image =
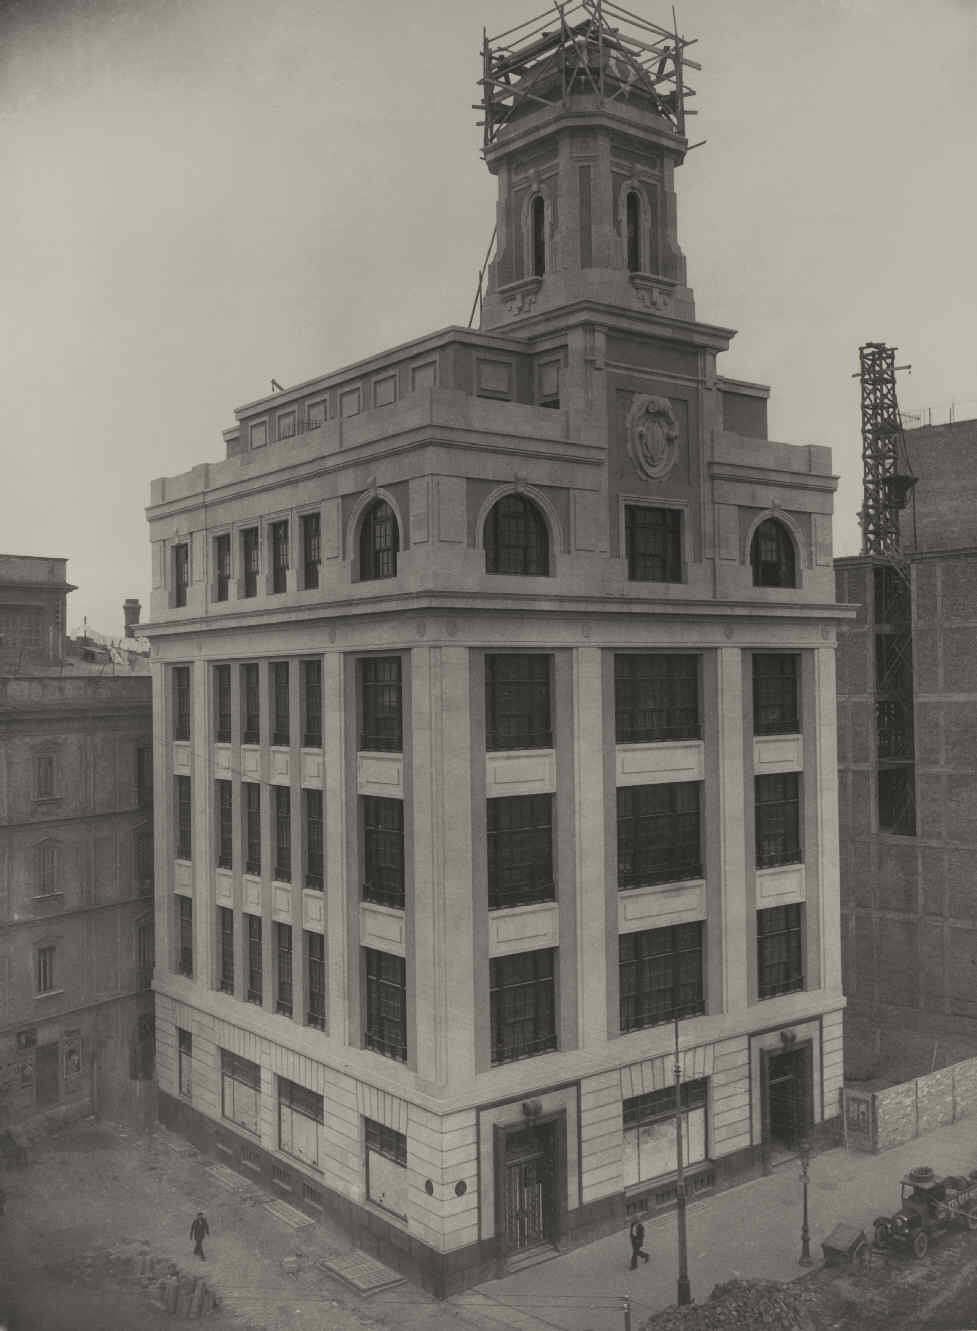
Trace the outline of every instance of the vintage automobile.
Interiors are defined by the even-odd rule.
[[[874,1222],[874,1241],[877,1248],[908,1248],[916,1258],[923,1258],[928,1250],[930,1239],[938,1236],[955,1223],[965,1224],[972,1230],[977,1230],[977,1170],[971,1171],[968,1177],[953,1175],[939,1176],[928,1166],[912,1168],[900,1183],[901,1207],[892,1217],[877,1217]]]

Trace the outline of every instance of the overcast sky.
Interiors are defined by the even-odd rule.
[[[476,100],[482,25],[497,33],[543,8],[534,0],[75,0],[0,0],[0,145],[4,201],[0,213],[0,367],[5,428],[0,551],[69,557],[69,624],[120,631],[122,599],[135,594],[148,609],[149,557],[144,513],[150,479],[220,457],[234,407],[267,393],[272,375],[286,386],[448,324],[465,324],[494,217],[495,185],[479,158]],[[902,407],[970,400],[965,414],[977,416],[977,302],[974,237],[977,214],[977,3],[973,0],[681,0],[678,20],[703,65],[689,138],[707,140],[677,173],[679,232],[701,320],[741,330],[720,366],[725,374],[771,384],[770,437],[832,446],[841,484],[836,499],[836,554],[857,551],[860,459],[857,347],[866,340],[888,341],[914,369],[899,382]],[[629,0],[628,7],[667,24],[665,0]]]

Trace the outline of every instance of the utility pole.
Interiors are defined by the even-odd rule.
[[[687,1208],[683,1161],[683,1121],[681,1097],[682,1067],[679,1046],[679,1014],[676,1010],[674,1017],[675,1064],[674,1068],[675,1088],[676,1160],[676,1187],[678,1242],[678,1261],[677,1302],[679,1306],[687,1306],[692,1302],[688,1270],[687,1245]]]

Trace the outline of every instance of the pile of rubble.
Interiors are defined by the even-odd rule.
[[[721,1328],[735,1328],[739,1331],[761,1327],[770,1327],[780,1331],[818,1331],[819,1297],[814,1289],[762,1280],[734,1279],[716,1285],[705,1303],[682,1308],[674,1307],[655,1315],[646,1323],[642,1331],[717,1331]]]
[[[140,1285],[155,1306],[180,1319],[196,1319],[216,1310],[219,1301],[216,1294],[204,1280],[183,1271],[170,1259],[153,1254],[145,1240],[121,1243],[112,1248],[90,1251],[68,1262],[63,1273],[91,1288],[102,1287],[107,1283]]]

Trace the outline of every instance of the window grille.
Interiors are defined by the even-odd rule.
[[[262,922],[260,917],[247,914],[248,956],[247,989],[247,1001],[260,1005],[263,1000]]]
[[[372,796],[361,796],[364,832],[363,877],[362,900],[402,910],[405,906],[403,810],[402,801]]]
[[[192,814],[190,777],[186,775],[178,775],[174,777],[175,787],[176,823],[176,844],[175,851],[177,859],[188,860],[192,859]]]
[[[362,520],[360,536],[360,564],[359,571],[360,581],[377,580],[396,576],[399,545],[399,531],[395,515],[389,505],[383,500],[377,500],[368,509]]]
[[[402,751],[402,704],[401,663],[399,657],[382,658],[365,658],[360,661],[361,716],[360,749],[370,751]]]
[[[704,1012],[703,929],[701,922],[619,935],[620,1004],[620,1029],[625,1032]]]
[[[317,748],[322,747],[322,670],[321,661],[317,659],[309,659],[301,661],[302,710],[303,714],[302,743],[304,747]]]
[[[798,660],[797,654],[771,653],[753,653],[753,706],[755,735],[794,734],[800,731]]]
[[[303,560],[303,588],[308,589],[318,588],[321,557],[320,532],[320,515],[316,513],[302,515],[301,521]]]
[[[234,913],[232,909],[224,907],[218,907],[220,950],[220,972],[219,987],[221,992],[233,995],[234,991]]]
[[[224,664],[215,666],[214,671],[215,695],[215,743],[231,743],[232,736],[231,665]]]
[[[797,772],[761,775],[755,778],[756,863],[758,868],[801,862],[799,800],[799,776]]]
[[[629,579],[637,581],[678,582],[683,581],[682,536],[682,511],[659,507],[627,505],[625,509],[625,547]]]
[[[219,602],[228,601],[231,579],[231,539],[229,533],[224,533],[215,537],[214,544],[215,572],[215,599]]]
[[[325,1025],[325,951],[323,935],[305,930],[308,998],[307,1025],[323,1031]]]
[[[186,606],[189,581],[189,547],[185,542],[173,546],[174,590],[174,606],[181,607]]]
[[[403,1167],[407,1166],[407,1136],[367,1117],[364,1121],[366,1145],[368,1149]]]
[[[276,594],[285,592],[287,584],[287,571],[289,564],[289,525],[287,519],[271,523],[272,585],[272,592]]]
[[[698,656],[690,654],[645,653],[631,654],[617,653],[615,657],[615,701],[616,739],[618,743],[643,743],[702,738]]]
[[[173,705],[173,739],[177,741],[189,741],[191,724],[190,679],[190,666],[173,666],[172,671]]]
[[[272,693],[272,744],[276,746],[287,746],[290,741],[290,709],[289,662],[272,662],[270,669]]]
[[[256,596],[258,591],[258,578],[260,567],[259,531],[257,527],[242,530],[242,564],[243,568],[244,596],[250,598]]]
[[[293,1005],[292,928],[289,924],[278,922],[276,926],[277,978],[276,1012],[292,1017]]]
[[[276,834],[274,878],[285,883],[291,881],[291,789],[287,786],[275,786],[275,816]]]
[[[257,1135],[259,1131],[261,1072],[260,1065],[221,1048],[221,1113],[224,1118]],[[242,1145],[240,1155],[243,1163],[260,1163],[258,1156],[251,1148]]]
[[[802,950],[802,909],[800,903],[764,909],[757,912],[758,989],[760,999],[804,989],[804,974]]]
[[[486,558],[486,572],[493,574],[547,576],[549,572],[549,543],[546,523],[536,504],[521,494],[510,494],[501,498],[492,508],[486,520],[484,538]]]
[[[543,654],[489,654],[485,658],[486,712],[486,747],[491,751],[514,749],[547,748],[552,747],[551,690],[551,657]]]
[[[187,977],[193,977],[193,904],[191,899],[183,896],[178,896],[178,972]]]
[[[306,788],[304,792],[305,812],[305,849],[306,853],[305,880],[306,887],[322,890],[324,883],[324,872],[323,853],[324,849],[323,828],[323,796],[321,790]]]
[[[533,1056],[557,1048],[555,1017],[555,949],[541,950],[490,959],[491,1061],[497,1064]]]
[[[245,833],[245,872],[252,875],[261,875],[261,824],[260,801],[260,784],[248,782],[241,785],[244,795]]]
[[[233,845],[232,784],[229,780],[215,780],[216,794],[218,843],[217,850],[217,867],[225,869],[232,869]]]
[[[260,740],[260,709],[259,668],[257,663],[249,663],[241,666],[241,678],[243,693],[244,710],[242,742],[246,744],[258,744]]]
[[[618,887],[625,890],[655,883],[675,882],[703,877],[700,797],[701,782],[686,782],[622,787],[617,790]]]
[[[407,1057],[406,1010],[406,964],[403,958],[364,947],[367,991],[365,1040],[366,1047],[398,1061],[405,1062]]]
[[[487,801],[488,904],[491,911],[554,899],[552,794],[495,798]]]

